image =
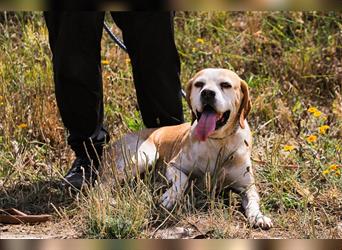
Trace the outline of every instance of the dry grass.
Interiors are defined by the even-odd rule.
[[[253,130],[254,142],[253,158],[258,186],[260,191],[262,210],[274,220],[275,228],[265,232],[249,227],[241,210],[239,196],[229,193],[214,197],[210,191],[199,192],[194,185],[186,196],[183,205],[170,212],[160,208],[156,201],[162,190],[154,186],[155,179],[152,174],[109,190],[103,184],[83,194],[74,196],[59,188],[58,181],[72,163],[73,156],[66,144],[66,133],[58,115],[53,90],[52,69],[45,25],[40,13],[10,13],[5,17],[1,13],[0,34],[0,171],[0,208],[15,207],[29,213],[54,213],[54,221],[50,225],[51,237],[61,237],[58,224],[70,229],[70,233],[62,232],[67,237],[122,238],[173,237],[192,238],[262,238],[266,237],[295,238],[342,238],[342,177],[341,142],[342,130],[341,113],[342,47],[341,14],[337,12],[322,13],[318,12],[178,12],[176,18],[176,39],[182,62],[182,81],[185,85],[188,79],[198,70],[207,67],[222,67],[236,70],[248,83],[251,90],[253,106],[249,121]],[[143,125],[138,112],[128,56],[110,41],[105,34],[102,43],[102,56],[110,65],[103,65],[103,73],[105,96],[105,122],[114,139],[129,131],[140,129]],[[10,232],[47,232],[43,224],[32,227],[5,227]],[[308,112],[309,107],[315,107],[322,113]],[[318,127],[329,126],[324,135]],[[317,136],[315,141],[308,142],[309,135]]]

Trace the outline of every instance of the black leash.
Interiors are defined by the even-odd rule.
[[[127,53],[127,49],[123,42],[113,33],[106,22],[104,22],[104,27],[106,31],[112,40],[122,49]]]
[[[107,23],[105,21],[104,24],[104,28],[112,40],[122,49],[127,53],[127,49],[125,45],[112,31],[109,27]],[[186,98],[186,94],[184,90],[182,89],[181,88],[181,93],[184,98]]]

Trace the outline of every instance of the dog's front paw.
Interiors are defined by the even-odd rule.
[[[271,229],[269,228],[273,227],[273,224],[270,218],[268,218],[268,217],[261,214],[257,215],[259,216],[254,217],[253,223],[252,223],[254,227],[258,227],[263,229],[266,230]]]
[[[170,188],[162,195],[161,200],[161,205],[170,210],[175,204],[177,200],[177,195],[173,189],[171,188]]]

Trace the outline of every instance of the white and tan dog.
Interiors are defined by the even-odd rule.
[[[127,157],[134,165],[133,174],[145,172],[148,167],[153,165],[157,161],[166,164],[166,177],[172,186],[162,195],[161,201],[162,205],[169,209],[175,205],[180,199],[187,188],[190,174],[197,177],[204,177],[206,173],[218,176],[218,188],[230,187],[242,195],[242,202],[247,218],[252,225],[266,229],[272,227],[272,221],[260,212],[259,205],[259,197],[254,182],[251,158],[252,139],[249,126],[245,119],[250,110],[250,102],[247,84],[236,74],[230,70],[215,68],[208,68],[197,73],[189,82],[187,88],[187,99],[193,115],[193,124],[187,123],[175,126],[169,126],[156,129],[147,129],[134,133],[127,134],[113,146],[117,170],[123,174],[127,169]],[[219,166],[217,160],[219,156],[221,160]]]

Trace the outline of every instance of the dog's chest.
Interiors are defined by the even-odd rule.
[[[200,175],[209,171],[212,175],[218,167],[221,162],[224,161],[228,151],[230,150],[229,147],[220,145],[221,144],[206,142],[195,142],[188,147],[184,149],[179,158],[180,161],[179,164],[183,171],[190,173],[190,172],[196,175]]]

